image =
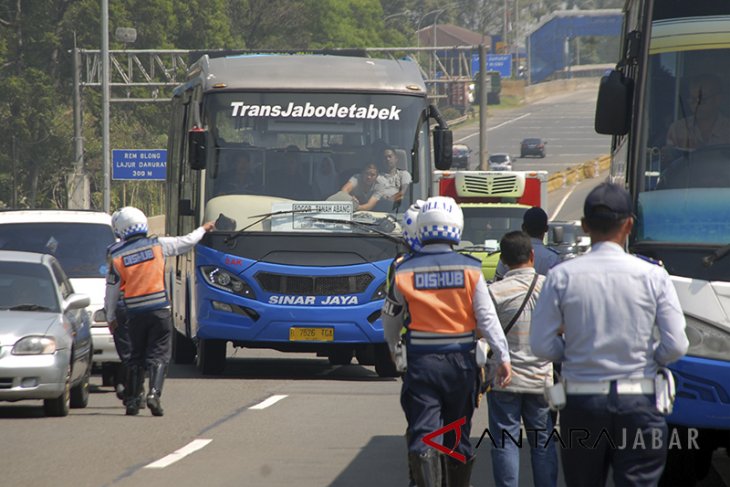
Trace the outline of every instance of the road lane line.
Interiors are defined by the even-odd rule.
[[[250,407],[249,409],[261,410],[266,408],[287,397],[287,395],[273,395],[268,398],[260,403]]]
[[[576,189],[577,185],[571,187],[567,194],[564,196],[556,208],[553,212],[552,216],[550,218],[551,221],[554,220],[559,213],[569,197],[570,197],[575,189]]]
[[[187,445],[160,459],[145,466],[144,468],[164,468],[201,449],[211,442],[211,439],[195,439]]]
[[[491,131],[504,126],[531,115],[531,113],[527,113],[517,117],[509,120],[495,126],[487,129],[487,132]],[[470,138],[479,134],[478,130],[477,132],[473,133],[469,135],[456,140],[456,143],[462,142]]]

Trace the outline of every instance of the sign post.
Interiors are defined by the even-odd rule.
[[[114,149],[112,153],[113,172],[111,177],[115,180],[166,180],[167,149]]]

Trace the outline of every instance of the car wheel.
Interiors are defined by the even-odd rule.
[[[196,350],[195,343],[189,338],[175,329],[173,329],[172,346],[172,352],[174,363],[179,364],[190,364],[195,362]]]
[[[89,365],[86,370],[79,383],[70,389],[70,408],[83,408],[87,407],[89,398],[89,387],[91,371],[91,366]]]
[[[199,370],[205,375],[221,375],[225,369],[226,359],[226,348],[227,342],[223,340],[199,339],[197,346],[197,365]]]
[[[102,364],[102,369],[101,373],[102,377],[102,386],[114,386],[116,381],[117,371],[120,364],[108,362]]]
[[[63,393],[59,397],[52,399],[45,399],[43,402],[44,411],[47,416],[58,417],[63,417],[69,415],[70,401],[70,365],[66,372],[66,379]]]

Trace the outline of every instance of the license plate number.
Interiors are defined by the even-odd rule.
[[[334,328],[316,328],[292,327],[290,330],[290,335],[289,337],[290,341],[334,341]]]

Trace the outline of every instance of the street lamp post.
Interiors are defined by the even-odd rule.
[[[109,50],[108,0],[102,0],[102,46],[101,50],[102,60],[102,130],[103,152],[103,208],[105,212],[110,213],[111,168],[110,153],[110,105],[110,90],[109,79],[110,75]]]

